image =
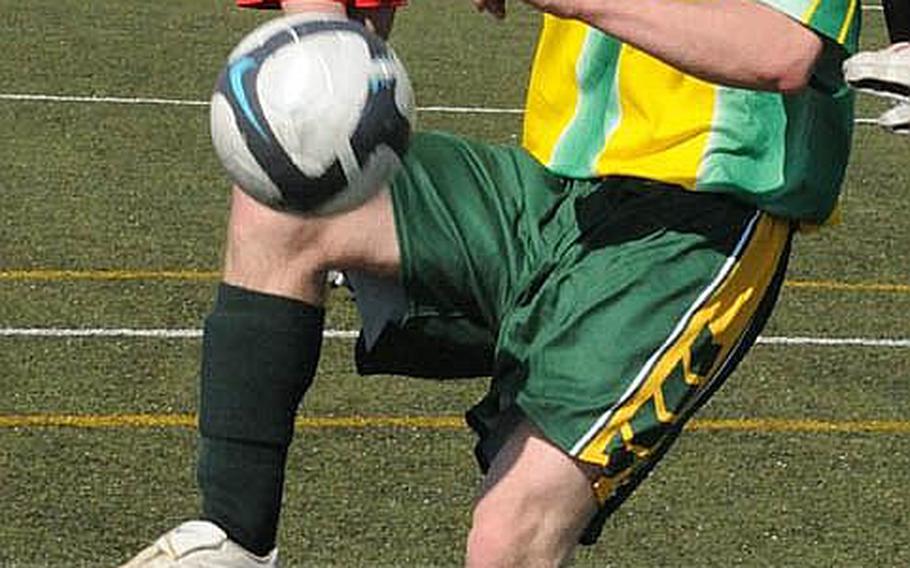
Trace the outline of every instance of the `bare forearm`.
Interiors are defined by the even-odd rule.
[[[715,83],[759,90],[794,91],[805,87],[823,47],[821,39],[810,30],[787,16],[753,0],[523,0],[528,4],[559,17],[580,20],[648,53],[687,73]],[[500,18],[505,17],[505,0],[471,0],[477,8]]]
[[[688,73],[713,82],[748,88],[779,91],[797,90],[806,84],[822,47],[821,40],[808,28],[767,6],[747,0],[587,0],[579,3],[578,18]]]

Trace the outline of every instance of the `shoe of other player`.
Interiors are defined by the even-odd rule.
[[[254,555],[229,539],[224,531],[210,521],[187,521],[168,532],[121,567],[123,568],[278,568],[277,549],[273,550],[268,556],[262,557]]]
[[[899,42],[881,50],[860,52],[848,59],[843,66],[846,81],[853,87],[859,90],[880,96],[906,100],[910,100],[910,42]]]
[[[877,118],[877,123],[884,128],[894,133],[907,135],[910,134],[910,102],[902,102],[885,112]]]

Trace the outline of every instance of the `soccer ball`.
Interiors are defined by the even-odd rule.
[[[233,181],[255,199],[275,209],[315,215],[325,215],[348,210],[364,202],[393,176],[409,143],[414,113],[414,95],[405,68],[389,46],[361,24],[327,14],[298,14],[274,19],[251,32],[235,47],[219,76],[210,105],[211,136],[217,155]]]

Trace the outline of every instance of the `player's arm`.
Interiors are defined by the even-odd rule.
[[[406,3],[406,0],[237,0],[237,5],[243,7],[271,9],[281,8],[287,13],[315,11],[343,14],[347,13],[348,17],[362,22],[383,38],[387,38],[392,28],[395,10]]]
[[[798,91],[807,85],[823,49],[823,39],[812,30],[783,13],[751,0],[523,0],[543,11],[564,18],[578,19],[646,52],[691,75],[716,83],[751,89],[787,92]],[[505,0],[473,0],[476,7],[500,18],[504,15]]]

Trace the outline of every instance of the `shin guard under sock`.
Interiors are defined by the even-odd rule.
[[[299,301],[255,292],[223,284],[219,287],[215,307],[205,324],[200,385],[199,422],[200,433],[197,478],[202,495],[203,517],[221,526],[234,540],[255,554],[267,554],[275,544],[283,488],[285,463],[298,405],[314,376],[321,348],[324,314],[322,309]]]

